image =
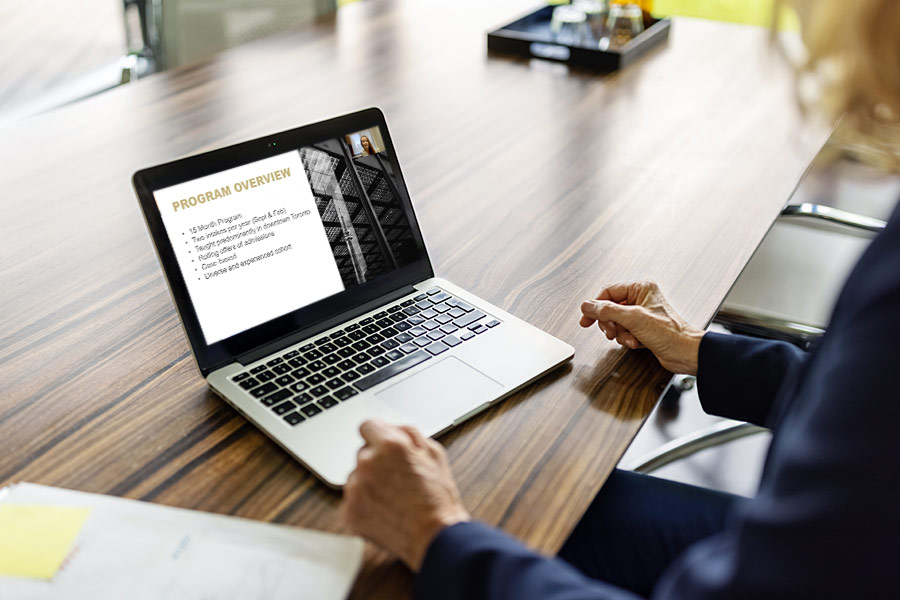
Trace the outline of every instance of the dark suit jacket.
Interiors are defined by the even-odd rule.
[[[850,276],[836,304],[828,329],[817,348],[809,355],[786,343],[707,333],[700,346],[698,382],[701,402],[708,412],[772,427],[775,431],[757,496],[739,506],[725,530],[692,546],[671,565],[654,589],[654,599],[900,598],[900,348],[900,207],[896,208],[885,230],[873,241]],[[629,592],[586,578],[562,562],[537,555],[500,532],[475,522],[446,528],[430,546],[416,584],[417,599],[565,600],[634,598]]]

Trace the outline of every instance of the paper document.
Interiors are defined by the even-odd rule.
[[[29,484],[16,484],[0,491],[0,597],[22,600],[81,599],[187,600],[308,599],[325,600],[345,598],[361,565],[363,542],[358,538],[156,505],[132,500]]]

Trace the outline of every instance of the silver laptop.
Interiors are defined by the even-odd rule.
[[[362,443],[357,427],[370,417],[414,425],[428,436],[440,435],[573,357],[573,348],[447,281],[434,276],[383,114],[373,108],[143,170],[134,175],[133,183],[198,367],[212,389],[327,484],[339,488],[355,466],[356,453]]]

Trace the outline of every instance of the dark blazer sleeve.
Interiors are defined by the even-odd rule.
[[[494,529],[477,522],[456,524],[443,530],[430,545],[415,584],[415,599],[423,600],[635,600],[639,597],[619,588],[587,578],[563,561],[542,556],[528,549],[519,542]]]
[[[792,344],[783,342],[764,340],[737,335],[727,335],[709,332],[701,340],[698,361],[698,391],[701,404],[707,413],[769,427],[774,425],[771,418],[773,404],[779,390],[787,379],[794,377],[802,370],[808,355]]]

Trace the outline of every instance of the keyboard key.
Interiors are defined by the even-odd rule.
[[[375,367],[368,363],[364,363],[356,369],[359,373],[364,375],[375,371]]]
[[[354,331],[360,328],[359,324],[351,324],[345,328],[345,331],[350,332]]]
[[[276,376],[275,374],[268,370],[256,374],[256,377],[259,381],[264,382],[269,381],[275,378]]]
[[[330,340],[335,340],[341,336],[344,335],[345,331],[340,329],[333,332],[329,335]]]
[[[349,338],[352,340],[359,340],[363,339],[366,335],[366,333],[361,330],[357,330],[359,331],[354,331],[349,334]]]
[[[421,310],[429,309],[432,305],[429,301],[425,300],[421,300],[423,301],[416,302],[415,307],[419,308]]]
[[[370,375],[355,382],[354,385],[357,389],[364,391],[400,373],[421,363],[430,358],[429,354],[423,351],[418,351],[409,355]]]
[[[487,329],[483,323],[478,323],[478,324],[471,326],[469,328],[477,334],[480,334],[487,330]]]
[[[327,396],[317,401],[319,405],[326,409],[328,409],[338,404],[337,400],[330,396]]]
[[[475,333],[469,330],[463,330],[463,332],[459,334],[460,339],[464,341],[470,339],[476,335]]]
[[[380,330],[380,326],[376,324],[372,324],[362,327],[362,331],[366,333],[367,334],[373,334]]]
[[[283,362],[283,360],[280,356],[267,362],[266,364],[271,367],[275,365],[279,364]]]
[[[453,335],[449,335],[443,339],[442,342],[450,347],[454,347],[463,342],[460,339]]]
[[[287,364],[294,368],[298,368],[301,367],[307,363],[305,359],[297,357],[288,360]]]
[[[308,364],[308,368],[312,371],[319,371],[323,369],[327,366],[324,362],[317,360]]]
[[[432,310],[436,311],[439,313],[445,313],[451,310],[452,307],[445,303],[435,305]]]
[[[321,385],[311,388],[310,393],[315,397],[319,397],[328,393],[328,389]]]
[[[283,415],[288,412],[291,411],[297,407],[293,402],[287,401],[283,403],[276,406],[272,409],[275,413],[279,415]]]
[[[350,387],[345,387],[336,391],[333,395],[342,401],[345,401],[359,392]]]
[[[398,347],[401,343],[393,339],[389,339],[381,344],[381,347],[387,350],[390,350]]]
[[[307,383],[303,382],[297,382],[290,386],[290,390],[296,393],[300,393],[304,391],[309,387]]]
[[[352,345],[347,347],[343,348],[338,351],[338,355],[344,358],[348,358],[356,353],[356,350],[352,348]]]
[[[303,354],[303,357],[308,360],[313,360],[321,358],[323,354],[317,350],[312,350]]]
[[[385,340],[385,337],[382,335],[377,333],[371,335],[366,338],[366,342],[367,341],[372,344],[377,344]]]
[[[343,336],[338,338],[334,341],[335,345],[342,348],[352,343],[352,341],[348,336]]]
[[[352,357],[352,361],[353,360],[358,364],[360,364],[368,361],[371,357],[367,354],[364,352],[356,355]]]
[[[451,324],[447,324],[440,327],[440,331],[441,331],[446,334],[451,334],[457,331],[457,328],[453,325]]]
[[[353,343],[352,346],[355,350],[360,351],[361,351],[365,350],[370,347],[370,345],[367,341],[363,340],[360,340],[360,341]]]
[[[309,404],[300,408],[300,411],[307,417],[312,417],[322,412],[321,408],[314,404]]]
[[[414,315],[416,316],[409,317],[407,320],[411,325],[415,326],[420,324],[426,320],[425,318],[418,315]]]
[[[250,373],[248,372],[244,372],[232,377],[232,381],[237,382],[246,379],[250,377]]]
[[[410,354],[418,350],[418,346],[412,343],[403,344],[399,349],[406,354]]]
[[[390,316],[390,318],[394,323],[398,323],[403,321],[409,316],[402,312],[398,312],[400,313],[395,313]]]
[[[296,379],[300,379],[310,374],[309,370],[305,368],[299,368],[291,373],[291,376]]]
[[[446,314],[455,319],[462,316],[466,314],[466,312],[458,308],[453,308],[448,312]]]
[[[439,330],[435,330],[428,333],[426,336],[432,340],[438,340],[444,337],[446,333],[444,333]]]
[[[325,381],[326,379],[322,374],[317,373],[306,379],[307,384],[312,385],[317,385]]]
[[[293,398],[293,401],[299,405],[302,405],[312,401],[313,397],[307,393],[301,393]]]
[[[283,375],[275,379],[274,382],[280,386],[286,386],[296,381],[289,375]]]
[[[395,339],[401,343],[406,343],[412,340],[414,336],[407,332],[405,332],[397,335]]]
[[[423,293],[418,295],[413,298],[414,301],[420,301],[424,300],[428,297],[427,294]]]
[[[328,378],[332,378],[337,376],[340,372],[340,369],[334,366],[331,366],[320,372],[322,375]]]
[[[371,364],[377,368],[384,367],[391,362],[383,356],[380,356],[372,360]]]
[[[415,339],[413,343],[420,347],[424,347],[431,344],[433,340],[430,339],[426,334]]]
[[[348,383],[359,378],[360,374],[355,371],[348,371],[341,376],[341,377]]]
[[[430,320],[421,324],[421,327],[429,331],[435,329],[436,329],[441,325],[435,320]]]
[[[500,324],[500,321],[495,319],[496,320],[491,320],[490,322],[486,323],[486,325],[488,328],[492,328]]]
[[[429,299],[431,303],[436,304],[440,303],[448,299],[453,298],[445,292],[439,292],[439,293],[432,295]]]
[[[449,349],[449,347],[442,342],[438,341],[424,348],[424,349],[433,355],[437,355]]]
[[[335,353],[333,353],[326,356],[321,360],[328,365],[332,365],[340,361],[342,357]]]
[[[454,319],[446,314],[442,314],[437,316],[434,320],[441,324],[445,324],[450,322]]]
[[[283,400],[292,396],[293,394],[290,390],[286,389],[282,389],[272,394],[262,398],[261,402],[266,406],[272,406]]]
[[[253,378],[245,379],[238,384],[244,389],[250,389],[257,386],[260,382]]]
[[[314,341],[315,345],[320,346],[325,344],[330,342],[328,341],[330,341],[328,337],[324,337]]]
[[[394,321],[390,319],[384,318],[377,321],[376,320],[376,325],[377,325],[381,328],[391,327],[394,323]]]
[[[435,317],[439,314],[438,311],[432,310],[434,309],[428,308],[430,309],[424,310],[420,313],[420,316],[426,319],[431,319]]]
[[[279,364],[273,367],[272,371],[278,375],[283,375],[291,371],[291,366],[287,364]]]
[[[335,378],[330,380],[325,384],[329,389],[334,390],[339,388],[345,385],[345,382],[337,378]]]
[[[374,346],[370,348],[367,351],[370,356],[378,356],[385,352],[385,349],[379,346]]]
[[[310,351],[315,349],[315,345],[311,343],[303,346],[299,348],[300,353],[301,352],[305,352]]]
[[[368,317],[363,319],[358,323],[362,326],[364,326],[370,324],[374,322],[374,318],[370,317]]]
[[[404,357],[404,353],[399,350],[391,350],[385,354],[385,357],[390,359],[391,361],[395,361],[400,359]]]
[[[403,307],[407,307],[412,305],[415,303],[415,299],[409,299],[402,302],[401,302],[400,306]]]
[[[329,343],[324,344],[319,347],[319,351],[326,353],[331,353],[336,351],[338,347],[334,343],[329,342]]]
[[[409,316],[413,316],[419,313],[420,309],[415,306],[411,306],[404,308],[402,312]]]
[[[273,383],[269,382],[250,390],[251,395],[257,398],[259,398],[275,391],[279,388]]]
[[[475,308],[464,301],[454,298],[453,299],[447,300],[446,303],[459,309],[465,312],[471,312]]]
[[[345,371],[354,368],[357,364],[351,360],[343,360],[336,365],[338,368]]]
[[[485,313],[476,310],[476,311],[471,312],[464,316],[458,318],[453,321],[454,325],[460,328],[465,327],[486,316]]]
[[[260,365],[256,367],[250,370],[251,375],[252,374],[257,374],[267,369],[266,365]]]
[[[437,294],[441,292],[440,288],[437,287],[433,287],[426,292],[429,296]]]
[[[398,331],[403,332],[411,328],[412,324],[406,321],[395,324],[395,327]]]
[[[401,305],[396,305],[389,307],[387,311],[389,313],[393,313],[398,311],[401,310]]]
[[[293,350],[283,355],[283,358],[287,360],[287,359],[291,359],[296,357],[300,354],[298,350]]]
[[[291,412],[287,414],[282,418],[289,424],[293,426],[305,420],[303,416],[296,412]]]
[[[394,336],[398,334],[398,330],[393,327],[386,327],[379,333],[386,338],[389,338]]]

